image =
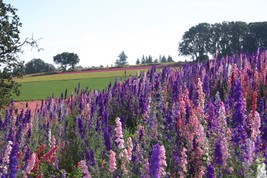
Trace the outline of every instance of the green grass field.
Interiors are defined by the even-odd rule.
[[[113,83],[117,76],[120,81],[125,79],[125,70],[120,71],[109,71],[97,72],[79,73],[57,74],[50,75],[34,76],[26,76],[22,79],[16,79],[17,82],[21,84],[21,96],[13,96],[15,101],[22,101],[37,100],[46,99],[52,96],[56,97],[60,97],[62,92],[64,94],[65,90],[68,89],[68,97],[80,83],[81,89],[85,89],[87,87],[94,90],[101,90],[106,88],[111,81]],[[129,77],[130,75],[135,76],[139,70],[127,70],[126,77]]]

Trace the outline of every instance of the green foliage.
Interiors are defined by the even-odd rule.
[[[77,54],[73,53],[64,52],[60,54],[57,54],[57,55],[53,57],[53,61],[57,64],[60,64],[60,68],[64,71],[66,71],[69,64],[69,67],[70,65],[73,71],[75,69],[75,65],[79,63],[80,60]]]
[[[235,22],[227,22],[211,24],[205,23],[201,23],[197,25],[192,27],[187,31],[184,34],[178,48],[180,55],[186,55],[191,56],[193,60],[207,60],[209,55],[217,56],[219,58],[228,55],[238,54],[242,52],[249,52],[251,53],[255,51],[259,48],[262,48],[266,49],[267,45],[267,22],[257,22],[248,24],[244,22],[239,21]]]
[[[56,70],[54,66],[51,64],[45,63],[43,60],[39,59],[32,59],[32,60],[25,64],[25,74],[30,74],[37,73],[48,72],[55,71]]]
[[[140,64],[140,60],[138,59],[137,58],[136,65]]]
[[[32,39],[26,39],[23,41],[21,41],[19,36],[20,32],[19,29],[22,25],[19,18],[16,13],[17,9],[16,9],[9,4],[6,4],[1,1],[0,4],[0,109],[6,104],[10,101],[10,96],[11,98],[12,93],[19,95],[20,93],[19,88],[19,84],[12,79],[15,77],[22,77],[22,70],[23,62],[19,61],[17,54],[21,52],[21,48],[24,44],[28,44],[32,46],[37,46],[36,42]]]
[[[189,29],[189,30],[184,33],[182,40],[183,40],[179,45],[179,50],[180,54],[185,55],[191,55],[194,60],[198,59],[202,59],[204,55],[207,55],[210,50],[212,45],[210,40],[212,36],[210,25],[211,24],[205,23],[201,23]]]
[[[123,50],[118,57],[119,59],[116,60],[115,65],[119,67],[123,66],[128,64],[127,59],[128,58],[124,52]]]

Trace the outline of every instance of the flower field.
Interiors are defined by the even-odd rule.
[[[0,119],[0,177],[104,177],[142,177],[146,178],[171,177],[266,177],[267,149],[267,52],[263,51],[252,55],[241,54],[237,56],[211,60],[204,63],[194,64],[186,64],[178,68],[171,68],[167,67],[161,70],[152,67],[149,71],[127,79],[123,82],[116,80],[113,85],[109,85],[106,90],[100,91],[76,88],[70,98],[52,98],[45,100],[34,110],[27,109],[19,110],[11,103],[10,107]]]

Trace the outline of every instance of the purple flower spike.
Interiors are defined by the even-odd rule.
[[[215,174],[214,176],[215,170],[212,164],[209,164],[207,167],[206,178],[215,178]]]
[[[12,178],[16,178],[17,171],[17,167],[18,163],[17,157],[19,149],[19,144],[18,143],[14,144],[14,145],[11,152],[10,159],[10,173],[9,177]]]
[[[160,145],[158,144],[154,146],[153,149],[150,159],[149,169],[149,173],[151,177],[155,178],[159,178],[160,176],[160,151],[161,153],[160,149]]]

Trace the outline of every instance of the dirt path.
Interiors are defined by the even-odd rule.
[[[34,111],[40,107],[41,105],[41,101],[37,100],[35,101],[26,101],[28,102],[22,101],[14,102],[15,108],[16,108],[20,111],[22,109],[29,109],[33,111]]]

